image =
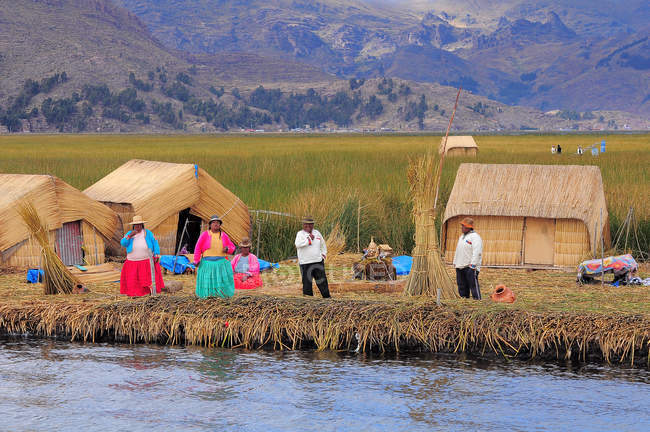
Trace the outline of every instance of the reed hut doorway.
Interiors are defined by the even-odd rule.
[[[201,218],[190,213],[190,208],[182,210],[179,215],[175,251],[180,251],[185,245],[189,253],[194,253],[194,248],[200,236],[203,222]]]
[[[524,243],[524,264],[535,265],[547,265],[554,266],[555,242],[555,219],[533,218],[525,218]]]
[[[61,228],[56,231],[56,251],[63,262],[66,266],[79,265],[83,264],[83,251],[82,247],[83,243],[81,225],[81,221],[72,221],[74,222],[63,223]]]

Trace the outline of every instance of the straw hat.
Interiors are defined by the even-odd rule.
[[[209,224],[214,221],[220,221],[218,222],[223,223],[223,220],[217,215],[212,215],[208,223]]]
[[[472,218],[466,217],[460,223],[461,225],[466,227],[469,228],[474,228],[474,221]]]
[[[314,224],[315,222],[312,216],[304,216],[301,222],[304,224]]]
[[[249,237],[243,237],[239,245],[240,248],[247,247],[251,248],[251,241]]]
[[[134,215],[132,222],[129,223],[129,225],[143,224],[147,222],[148,221],[143,220],[141,216],[137,215]]]

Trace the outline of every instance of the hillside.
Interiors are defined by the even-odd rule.
[[[21,0],[14,2],[0,2],[0,101],[6,100],[28,77],[37,79],[67,70],[70,80],[58,90],[62,94],[89,82],[101,82],[113,87],[127,87],[130,71],[140,78],[159,68],[165,68],[172,76],[196,64],[197,80],[201,83],[217,84],[222,81],[232,83],[240,81],[273,82],[307,82],[328,79],[326,75],[306,65],[242,53],[221,53],[217,56],[190,56],[167,48],[155,39],[136,16],[106,0]]]
[[[650,69],[646,44],[627,48],[630,40],[637,41],[647,36],[650,19],[650,6],[644,0],[628,0],[624,6],[612,0],[580,0],[569,2],[557,0],[508,0],[501,2],[482,0],[430,0],[412,1],[394,0],[344,1],[334,0],[307,1],[301,0],[186,0],[181,4],[174,0],[115,0],[141,18],[164,45],[191,52],[215,53],[225,51],[242,51],[301,61],[343,78],[376,77],[388,76],[442,84],[462,84],[475,92],[508,104],[532,105],[540,109],[603,110],[623,110],[647,116],[650,112],[648,80],[644,78]],[[614,52],[628,57],[611,63],[607,69],[597,63]],[[595,87],[602,89],[595,97],[587,97],[584,91]]]
[[[260,129],[275,131],[298,129],[329,131],[354,130],[443,131],[448,122],[456,89],[434,83],[425,83],[414,71],[420,69],[436,69],[435,55],[451,66],[450,53],[441,49],[421,47],[420,61],[423,67],[414,68],[413,53],[407,49],[393,61],[381,65],[389,74],[402,75],[412,80],[378,78],[363,80],[337,79],[311,66],[278,56],[261,56],[255,53],[218,52],[214,54],[184,52],[167,47],[158,41],[135,15],[105,0],[24,0],[11,5],[0,3],[0,23],[6,31],[0,32],[0,132],[163,132],[167,131],[208,132]],[[625,128],[650,129],[650,122],[645,117],[610,111],[579,112],[572,110],[544,113],[535,109],[503,104],[473,93],[472,83],[460,81],[466,87],[454,124],[456,130],[577,130]],[[489,83],[500,72],[486,67],[480,77]],[[456,75],[464,72],[471,66],[462,58],[455,67]],[[357,19],[367,19],[364,11],[360,11]],[[449,79],[444,73],[438,71],[440,80]],[[612,57],[616,62],[623,57],[620,53]]]

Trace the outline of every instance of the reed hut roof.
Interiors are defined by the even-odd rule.
[[[18,213],[19,203],[24,200],[32,203],[41,218],[50,230],[61,228],[63,223],[80,220],[84,220],[94,227],[106,238],[111,238],[118,227],[119,219],[116,213],[101,203],[88,197],[80,191],[54,176],[44,175],[0,174],[0,241],[0,250],[4,251],[30,237],[30,233]]]
[[[447,140],[446,147],[446,152],[453,148],[474,148],[479,149],[473,137],[471,136],[449,136]],[[445,137],[442,137],[439,149],[439,153],[442,153],[445,141]]]
[[[127,204],[132,206],[135,213],[147,220],[147,227],[153,229],[173,214],[189,208],[191,213],[207,221],[213,213],[220,215],[224,222],[224,230],[236,241],[240,241],[244,236],[249,236],[250,226],[250,218],[247,206],[235,195],[197,165],[140,160],[133,159],[127,162],[88,188],[84,191],[88,196],[101,202]]]
[[[570,219],[582,220],[586,225],[592,242],[594,232],[606,224],[608,215],[600,169],[596,166],[556,165],[489,164],[463,163],[459,168],[445,211],[443,222],[457,216],[509,216]],[[603,212],[603,222],[600,224],[601,208]]]

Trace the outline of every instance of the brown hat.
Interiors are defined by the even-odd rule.
[[[304,224],[314,224],[315,222],[312,216],[304,216],[301,222]]]
[[[240,248],[247,247],[251,248],[251,241],[249,237],[245,237],[240,241],[239,246]]]
[[[148,221],[143,220],[143,218],[142,217],[138,215],[134,215],[132,222],[129,223],[129,225],[133,225],[142,224],[146,223]]]
[[[460,223],[461,225],[466,227],[469,228],[474,228],[474,221],[472,218],[466,217]]]

